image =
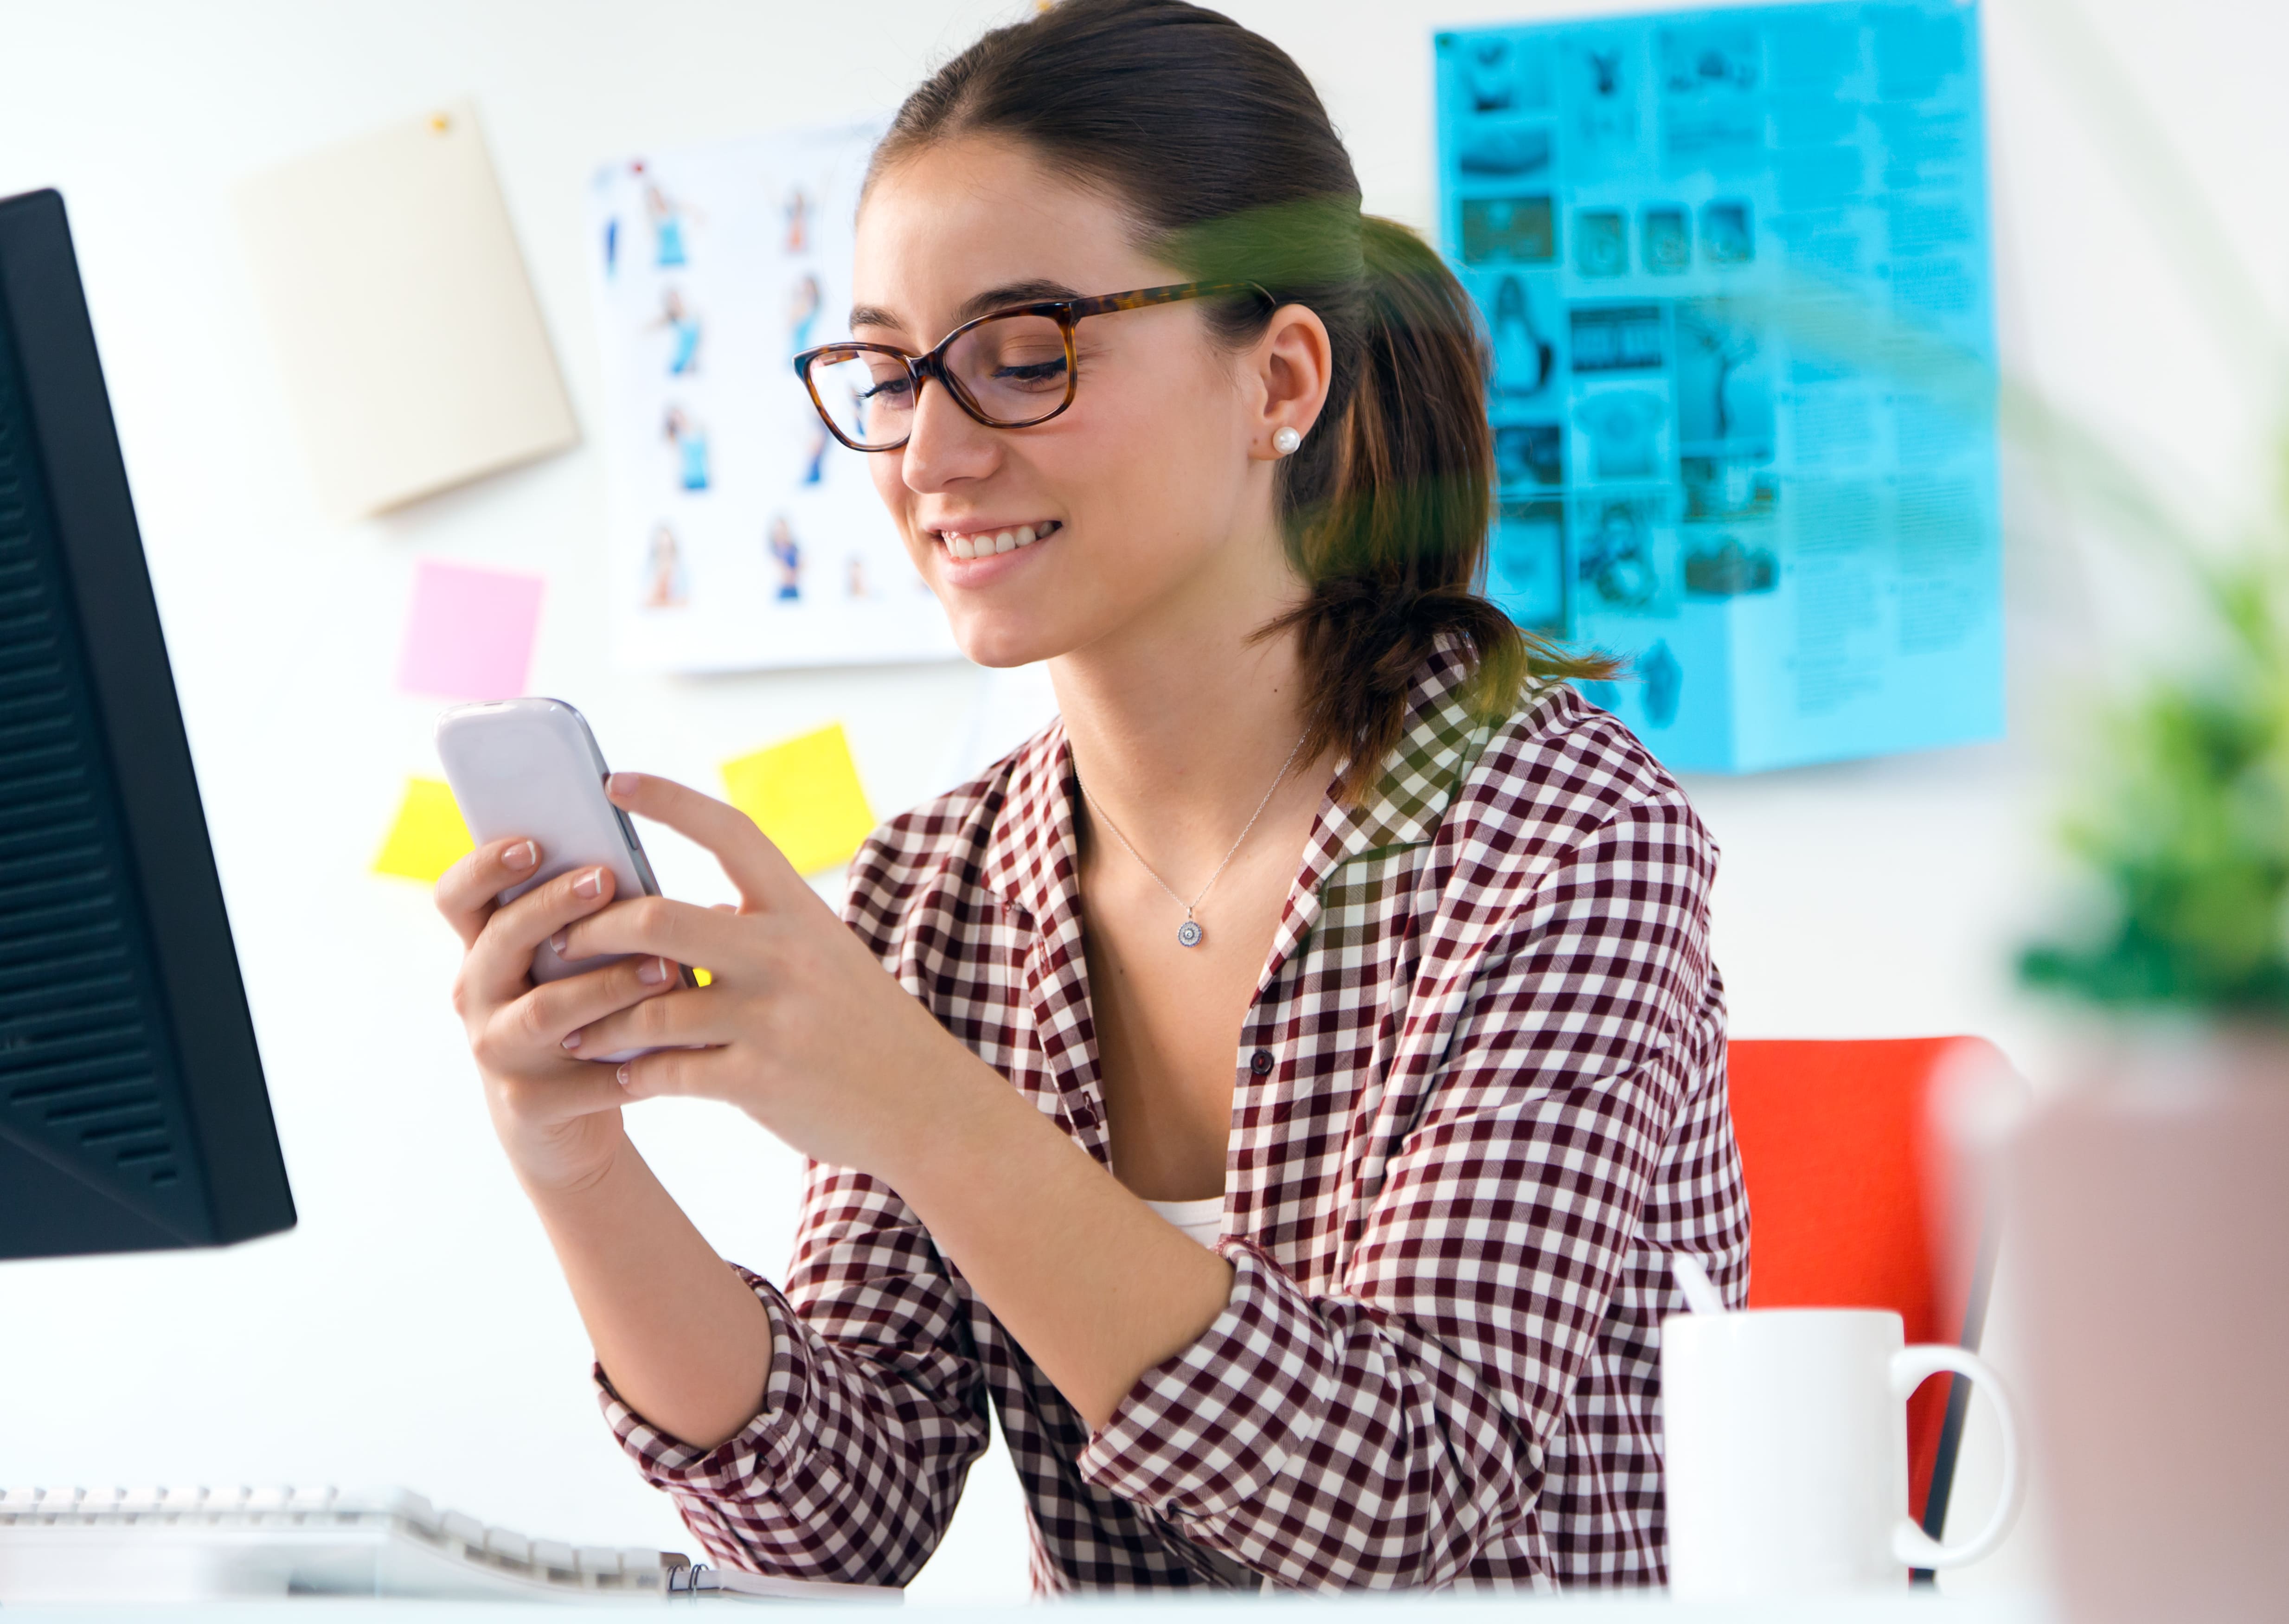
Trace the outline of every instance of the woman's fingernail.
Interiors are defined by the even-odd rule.
[[[537,847],[531,840],[525,840],[506,849],[503,854],[504,864],[514,871],[522,871],[534,866],[538,857]]]
[[[637,788],[639,775],[625,772],[610,773],[607,782],[608,794],[621,795],[633,793]]]
[[[577,1030],[568,1035],[562,1041],[562,1045],[567,1051],[577,1050],[580,1045],[583,1036]]]
[[[658,985],[666,982],[669,978],[667,961],[658,957],[649,957],[641,964],[637,972],[640,981],[649,985]]]
[[[594,897],[600,893],[603,869],[596,868],[588,871],[576,880],[572,888],[575,894],[581,897]]]
[[[569,928],[556,932],[549,939],[551,948],[561,956],[564,952],[569,941]]]
[[[625,1088],[630,1085],[632,1067],[627,1063],[624,1063],[618,1068],[616,1075],[619,1085]]]

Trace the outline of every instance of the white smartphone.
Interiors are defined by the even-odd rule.
[[[616,898],[661,893],[632,821],[603,793],[608,770],[586,722],[572,706],[549,698],[521,698],[456,706],[441,714],[434,732],[438,754],[463,818],[478,844],[517,835],[538,841],[542,860],[536,874],[499,893],[503,904],[571,869],[599,865],[614,872]],[[536,982],[549,981],[615,963],[626,955],[598,956],[566,962],[544,940],[534,952],[530,973]],[[648,1050],[593,1058],[616,1063]],[[685,987],[698,985],[687,965],[680,972]]]

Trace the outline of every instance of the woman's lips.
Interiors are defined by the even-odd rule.
[[[965,532],[948,530],[935,532],[937,540],[953,558],[966,560],[986,557],[1030,547],[1062,528],[1062,521],[1046,520],[1030,524]]]

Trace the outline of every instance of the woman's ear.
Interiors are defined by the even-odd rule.
[[[1312,430],[1324,409],[1332,380],[1332,349],[1327,329],[1317,313],[1300,304],[1280,305],[1252,352],[1255,373],[1262,389],[1251,454],[1272,461],[1289,453]]]

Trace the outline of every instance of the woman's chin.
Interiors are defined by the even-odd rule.
[[[956,642],[965,658],[977,666],[993,669],[1007,669],[1033,663],[1068,651],[1065,644],[1009,628],[998,628],[990,635],[973,636],[956,631]]]
[[[1004,669],[1037,662],[1069,652],[1079,642],[1067,628],[1046,624],[1040,618],[1017,612],[971,612],[952,618],[951,628],[958,648],[971,663],[988,668]]]

